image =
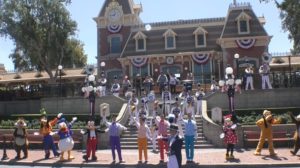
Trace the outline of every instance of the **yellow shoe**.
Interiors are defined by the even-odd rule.
[[[276,152],[272,152],[271,154],[270,152],[270,156],[276,156],[278,154]]]
[[[229,157],[230,159],[234,159],[234,155],[232,153]]]
[[[261,155],[261,153],[256,151],[255,150],[254,155],[259,156]]]
[[[225,158],[228,159],[230,158],[228,153],[227,155],[226,153]]]

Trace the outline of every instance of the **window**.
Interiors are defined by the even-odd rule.
[[[132,76],[135,77],[138,75],[136,74],[140,74],[143,78],[144,76],[149,74],[148,69],[148,64],[145,65],[141,67],[138,67],[132,66]]]
[[[173,31],[174,30],[168,29],[163,35],[165,39],[165,49],[176,49],[176,38],[174,38],[178,35]]]
[[[119,37],[112,37],[111,40],[110,46],[111,44],[110,48],[110,52],[113,53],[121,53],[121,38]]]
[[[146,51],[146,40],[147,36],[143,33],[140,31],[138,32],[137,32],[133,38],[135,39],[136,43],[136,51]]]
[[[240,34],[248,34],[250,33],[250,29],[249,22],[251,19],[251,17],[247,14],[244,12],[243,12],[236,18],[238,30],[239,35]]]
[[[201,27],[198,27],[193,33],[195,36],[195,47],[197,48],[206,47],[206,37],[207,31]]]
[[[167,47],[165,48],[174,48],[174,37],[172,36],[168,36],[167,39]]]
[[[138,50],[145,50],[144,41],[144,39],[138,39],[137,42],[138,42],[137,49]]]
[[[212,76],[211,68],[211,64],[209,60],[206,64],[202,64],[194,63],[194,79],[196,83],[206,84],[210,84],[211,82],[211,74]]]

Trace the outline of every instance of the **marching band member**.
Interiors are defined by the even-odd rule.
[[[170,76],[170,82],[169,80],[170,90],[173,95],[174,94],[176,93],[176,85],[178,81],[174,74],[171,73]]]
[[[269,89],[272,89],[272,87],[270,83],[269,77],[270,69],[269,65],[266,63],[264,63],[264,64],[260,66],[259,71],[260,75],[261,73],[262,79],[262,89],[265,89],[265,85],[267,85]]]
[[[188,91],[188,95],[186,99],[187,105],[185,110],[187,114],[190,113],[192,114],[194,120],[195,118],[195,112],[194,101],[194,97],[193,96],[189,94],[189,93]]]
[[[114,83],[112,85],[111,91],[115,97],[116,96],[119,97],[120,86],[118,82],[117,83],[117,78],[115,75],[114,79]]]
[[[134,115],[135,117],[138,112],[138,109],[137,111],[139,101],[135,94],[135,93],[134,91],[130,100],[129,99],[130,104],[129,109],[130,107],[130,121],[129,125],[130,125],[134,124]]]
[[[143,82],[145,90],[147,94],[151,92],[150,91],[152,90],[153,81],[153,78],[150,76],[148,74]]]
[[[128,90],[131,85],[131,84],[130,80],[129,80],[127,75],[126,75],[123,80],[122,82],[123,94],[124,96],[125,94]]]
[[[141,102],[142,102],[146,111],[149,111],[149,107],[148,104],[149,100],[148,102],[148,97],[146,92],[147,91],[143,90],[143,97],[141,98]]]
[[[198,84],[198,88],[195,94],[195,96],[197,100],[196,114],[199,115],[200,115],[201,118],[202,116],[202,100],[205,95],[204,90],[204,89],[200,87],[200,84]]]
[[[158,76],[157,83],[159,86],[160,93],[161,95],[164,89],[165,85],[166,84],[168,83],[168,79],[166,75],[162,72],[164,71],[161,71],[160,75]]]
[[[149,114],[151,109],[152,111],[152,112],[153,119],[155,115],[156,117],[156,114],[153,114],[157,112],[157,108],[156,107],[156,112],[154,112],[155,108],[155,98],[156,100],[155,94],[153,90],[152,90],[148,93],[147,97],[149,105],[148,107],[149,107],[148,113],[149,111]]]
[[[107,78],[106,80],[104,72],[101,72],[100,80],[99,78],[98,81],[99,85],[100,85],[98,90],[100,91],[100,97],[107,95],[106,94],[106,90]]]
[[[188,93],[186,89],[184,88],[186,87],[181,88],[184,90],[179,94],[179,98],[183,101],[181,103],[183,111],[185,111],[186,107],[187,107],[187,103],[186,99],[188,95]]]
[[[180,123],[182,122],[183,118],[183,113],[180,107],[180,105],[178,97],[176,97],[175,100],[175,107],[172,108],[171,113],[172,114],[176,115],[175,116],[175,119],[174,124],[175,122],[178,126],[179,135],[182,136],[183,136],[183,132],[182,125]]]
[[[136,118],[134,119],[138,120],[138,118],[143,118],[147,117],[148,113],[144,105],[145,103],[144,104],[143,100],[141,100],[141,106],[136,114]]]
[[[163,111],[164,115],[169,114],[170,112],[170,108],[171,94],[168,89],[168,87],[166,84],[164,91],[162,93],[162,98],[164,107],[163,105]]]
[[[158,127],[155,121],[156,119],[156,117],[152,119],[151,122],[150,129],[151,127],[151,131],[152,141],[151,139],[152,144],[152,148],[153,150],[151,151],[156,152],[157,152],[157,148],[156,144],[158,133]]]
[[[247,65],[249,66],[245,69],[246,81],[245,91],[246,90],[248,90],[248,86],[250,85],[250,89],[253,90],[254,90],[253,83],[253,72],[254,74],[253,69],[254,68],[250,65]]]

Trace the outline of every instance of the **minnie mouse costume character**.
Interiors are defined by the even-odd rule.
[[[227,146],[226,159],[234,159],[233,150],[234,152],[234,147],[238,140],[237,141],[237,136],[235,131],[236,127],[236,124],[233,124],[232,120],[231,122],[231,115],[227,116],[225,116],[224,124],[223,128],[224,136],[224,143],[228,145]],[[230,150],[230,154],[229,156],[229,152]]]

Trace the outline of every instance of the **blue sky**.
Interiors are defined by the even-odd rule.
[[[141,3],[143,7],[143,11],[140,16],[145,23],[164,21],[170,21],[182,19],[195,19],[202,18],[225,17],[227,14],[228,7],[234,0],[134,0],[135,3]],[[73,0],[71,5],[67,7],[71,13],[72,19],[76,21],[78,25],[78,29],[76,37],[84,43],[84,48],[85,52],[88,56],[88,63],[96,63],[95,57],[97,54],[97,37],[96,24],[92,18],[97,16],[105,0]],[[265,28],[269,35],[274,37],[271,40],[269,47],[269,52],[288,52],[292,48],[292,44],[288,38],[288,34],[283,31],[281,27],[281,21],[279,17],[279,12],[274,3],[260,3],[259,0],[237,0],[238,3],[245,2],[250,2],[254,11],[257,16],[264,16],[266,20]],[[0,63],[4,63],[6,70],[13,70],[13,63],[8,57],[14,47],[12,42],[8,39],[0,37]]]

